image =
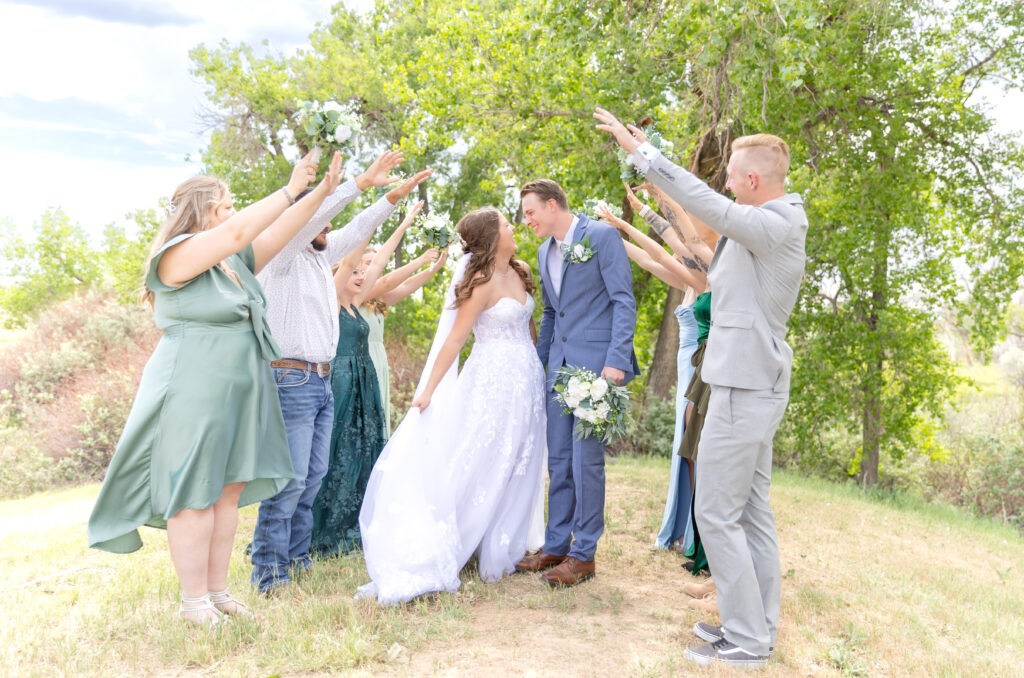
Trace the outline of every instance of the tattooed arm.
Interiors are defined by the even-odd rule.
[[[644,186],[655,200],[659,209],[665,217],[676,229],[681,236],[687,247],[708,265],[713,255],[714,246],[719,236],[713,229],[686,212],[673,200],[661,190],[649,182],[645,182]]]
[[[703,292],[707,287],[706,271],[695,270],[668,254],[661,245],[628,223],[613,214],[604,206],[598,208],[598,216],[614,226],[638,243],[640,248],[627,243],[627,254],[640,266],[671,286],[683,289],[690,287]],[[692,258],[692,253],[686,252]]]

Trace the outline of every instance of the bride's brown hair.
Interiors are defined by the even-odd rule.
[[[493,275],[501,224],[501,213],[493,207],[486,207],[469,212],[457,223],[457,230],[461,238],[464,252],[472,254],[461,281],[455,288],[455,298],[452,308],[456,308],[469,299],[475,288],[488,282]],[[526,265],[518,262],[512,257],[508,263],[521,279],[528,294],[532,294],[535,288],[530,271]]]

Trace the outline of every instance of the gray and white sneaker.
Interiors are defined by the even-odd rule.
[[[750,653],[722,638],[716,641],[703,645],[686,649],[684,655],[702,666],[706,666],[716,663],[732,666],[751,668],[758,668],[766,666],[770,655],[757,655]]]
[[[697,622],[693,628],[693,632],[697,637],[710,643],[717,641],[724,637],[721,625],[712,625],[701,622]]]
[[[696,636],[701,639],[712,643],[722,639],[724,636],[721,626],[708,624],[702,622],[698,622],[693,626],[693,631]],[[774,650],[773,645],[769,650],[770,655]]]

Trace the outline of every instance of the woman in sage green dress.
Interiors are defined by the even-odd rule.
[[[300,203],[292,199],[315,178],[315,165],[306,157],[297,164],[286,187],[236,213],[227,185],[212,177],[196,177],[183,183],[173,195],[171,212],[157,235],[147,266],[144,299],[153,305],[155,324],[165,332],[144,370],[140,385],[87,526],[89,546],[116,553],[128,553],[141,548],[140,525],[167,529],[170,554],[183,591],[179,615],[190,622],[214,625],[226,614],[248,614],[248,609],[228,592],[227,573],[240,507],[275,495],[293,475],[280,406],[269,363],[278,353],[265,322],[265,297],[254,276],[307,221],[339,182],[341,160],[338,154],[323,181]]]
[[[384,325],[387,308],[406,298],[422,287],[428,280],[444,267],[448,252],[439,253],[438,248],[430,248],[411,262],[379,278],[373,285],[366,302],[358,306],[358,311],[369,327],[369,352],[376,372],[385,419],[385,435],[390,438],[391,426],[390,371],[384,341]],[[363,251],[360,267],[368,272],[372,266],[385,266],[388,258],[380,259],[381,253],[372,247]],[[428,269],[415,273],[426,263],[432,264]]]
[[[313,522],[310,552],[320,556],[344,554],[361,546],[358,517],[371,471],[386,442],[385,418],[376,371],[370,355],[368,339],[371,328],[356,309],[366,301],[383,268],[423,205],[421,201],[410,209],[409,213],[382,247],[366,271],[359,266],[363,252],[370,238],[344,258],[335,271],[335,284],[339,302],[339,339],[336,355],[331,364],[331,382],[334,399],[334,419],[327,472],[312,508]]]

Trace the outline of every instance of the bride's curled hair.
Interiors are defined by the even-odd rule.
[[[456,308],[469,299],[475,288],[488,282],[493,275],[497,253],[501,220],[501,213],[493,207],[484,207],[472,211],[463,216],[457,224],[457,230],[461,238],[464,252],[472,254],[462,279],[455,289],[455,298],[452,308]],[[530,271],[526,265],[511,257],[508,263],[521,279],[528,294],[532,294],[535,288]]]

